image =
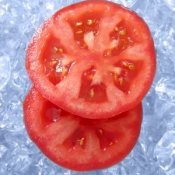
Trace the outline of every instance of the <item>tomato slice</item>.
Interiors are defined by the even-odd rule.
[[[63,109],[73,114],[92,119],[104,118],[108,118],[133,108],[142,100],[150,87],[154,77],[156,64],[155,61],[155,53],[153,41],[148,27],[142,19],[134,12],[114,3],[105,1],[95,1],[90,0],[72,5],[57,12],[39,28],[28,47],[27,54],[26,65],[27,69],[36,89],[46,98]]]
[[[24,119],[27,131],[30,137],[33,141],[46,156],[57,164],[70,169],[81,171],[105,168],[117,163],[123,159],[127,156],[134,146],[139,136],[142,118],[142,108],[141,104],[129,111],[121,114],[115,117],[108,119],[98,119],[94,120],[78,117],[64,111],[41,96],[40,93],[33,88],[29,93],[26,98],[24,104]]]

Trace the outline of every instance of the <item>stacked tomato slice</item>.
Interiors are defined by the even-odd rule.
[[[33,140],[43,153],[56,163],[65,167],[75,170],[88,170],[104,168],[112,165],[122,160],[131,150],[135,144],[139,135],[142,117],[142,113],[141,100],[143,99],[150,87],[155,73],[155,51],[153,41],[149,29],[143,20],[135,13],[117,4],[108,1],[88,0],[70,6],[58,11],[39,28],[28,47],[26,61],[26,66],[30,77],[33,83],[33,87],[27,96],[24,103],[24,118],[27,130],[31,139]]]

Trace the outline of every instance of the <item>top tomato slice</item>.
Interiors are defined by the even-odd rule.
[[[120,113],[130,109],[137,105],[144,97],[152,83],[155,71],[155,53],[153,41],[149,29],[143,20],[135,13],[121,6],[111,2],[103,1],[92,1],[90,0],[72,5],[61,10],[56,13],[47,21],[39,29],[34,36],[28,48],[26,66],[30,76],[35,86],[45,98],[49,99],[53,103],[70,112],[77,115],[88,118],[101,118],[112,117]]]

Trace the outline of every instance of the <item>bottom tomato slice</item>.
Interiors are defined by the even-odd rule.
[[[140,132],[142,117],[142,106],[141,104],[129,111],[121,114],[115,117],[108,119],[94,120],[81,118],[64,111],[50,102],[44,98],[33,88],[30,91],[25,100],[24,105],[24,119],[27,131],[31,139],[47,157],[59,165],[73,170],[82,171],[98,169],[105,168],[117,163],[126,157],[132,149],[136,143]]]

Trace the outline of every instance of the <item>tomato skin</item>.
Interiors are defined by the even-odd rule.
[[[148,91],[153,81],[155,73],[156,67],[156,54],[154,48],[154,44],[148,27],[142,19],[134,12],[130,11],[131,14],[137,18],[138,23],[142,23],[144,27],[143,31],[149,35],[150,35],[149,41],[150,47],[146,49],[151,60],[149,60],[149,74],[142,79],[147,79],[142,83],[140,83],[140,87],[137,87],[135,91],[131,94],[132,98],[128,96],[124,97],[122,100],[118,100],[116,104],[106,105],[97,104],[95,105],[90,103],[82,104],[84,103],[80,100],[75,103],[74,101],[70,102],[73,98],[72,96],[71,89],[73,89],[73,85],[69,88],[69,83],[65,89],[60,90],[57,86],[53,85],[47,78],[43,73],[44,69],[42,66],[42,61],[37,58],[42,56],[41,51],[44,47],[50,36],[51,29],[52,25],[52,21],[58,16],[63,13],[69,10],[73,10],[82,5],[81,3],[87,3],[91,2],[95,3],[104,4],[108,3],[115,8],[121,8],[121,6],[111,2],[94,0],[95,1],[90,1],[78,3],[62,9],[54,14],[52,18],[51,18],[42,25],[33,38],[33,39],[29,45],[27,52],[26,59],[26,67],[30,77],[36,89],[41,92],[43,96],[53,103],[65,110],[71,113],[85,118],[89,118],[93,119],[114,117],[116,115],[124,112],[128,110],[133,108],[140,103],[140,102],[144,97]],[[139,82],[142,82],[141,76],[140,78]],[[76,84],[75,80],[72,84]],[[74,53],[77,54],[79,53]],[[71,96],[71,100],[70,99]]]
[[[46,116],[44,111],[47,111],[48,104],[47,106],[48,101],[42,97],[40,93],[33,88],[32,88],[26,98],[23,105],[24,113],[24,122],[28,133],[30,138],[47,157],[51,160],[57,164],[62,166],[66,168],[78,171],[84,171],[101,169],[106,168],[115,164],[123,160],[129,153],[133,148],[136,143],[140,133],[142,118],[142,108],[141,104],[136,107],[132,110],[127,113],[123,114],[119,117],[115,117],[111,119],[99,120],[92,120],[80,118],[71,114],[66,114],[65,119],[63,122],[64,116],[58,117],[57,123],[48,123],[48,120],[46,120]],[[86,142],[90,145],[82,149],[76,146],[76,149],[72,149],[68,144],[68,146],[64,145],[65,141],[60,145],[59,143],[61,138],[58,137],[62,134],[69,132],[72,128],[72,123],[75,127],[78,121],[78,128],[85,128],[84,131],[86,135],[92,141]],[[108,130],[110,138],[112,132],[117,139],[117,143],[114,142],[114,145],[106,147],[106,152],[97,147],[97,140],[94,141],[94,136],[92,133],[99,127],[106,131]],[[53,106],[52,105],[49,101],[49,106]],[[59,128],[54,126],[59,125]],[[63,124],[60,126],[59,122]],[[67,125],[64,124],[68,121]],[[89,135],[90,132],[93,135]]]

